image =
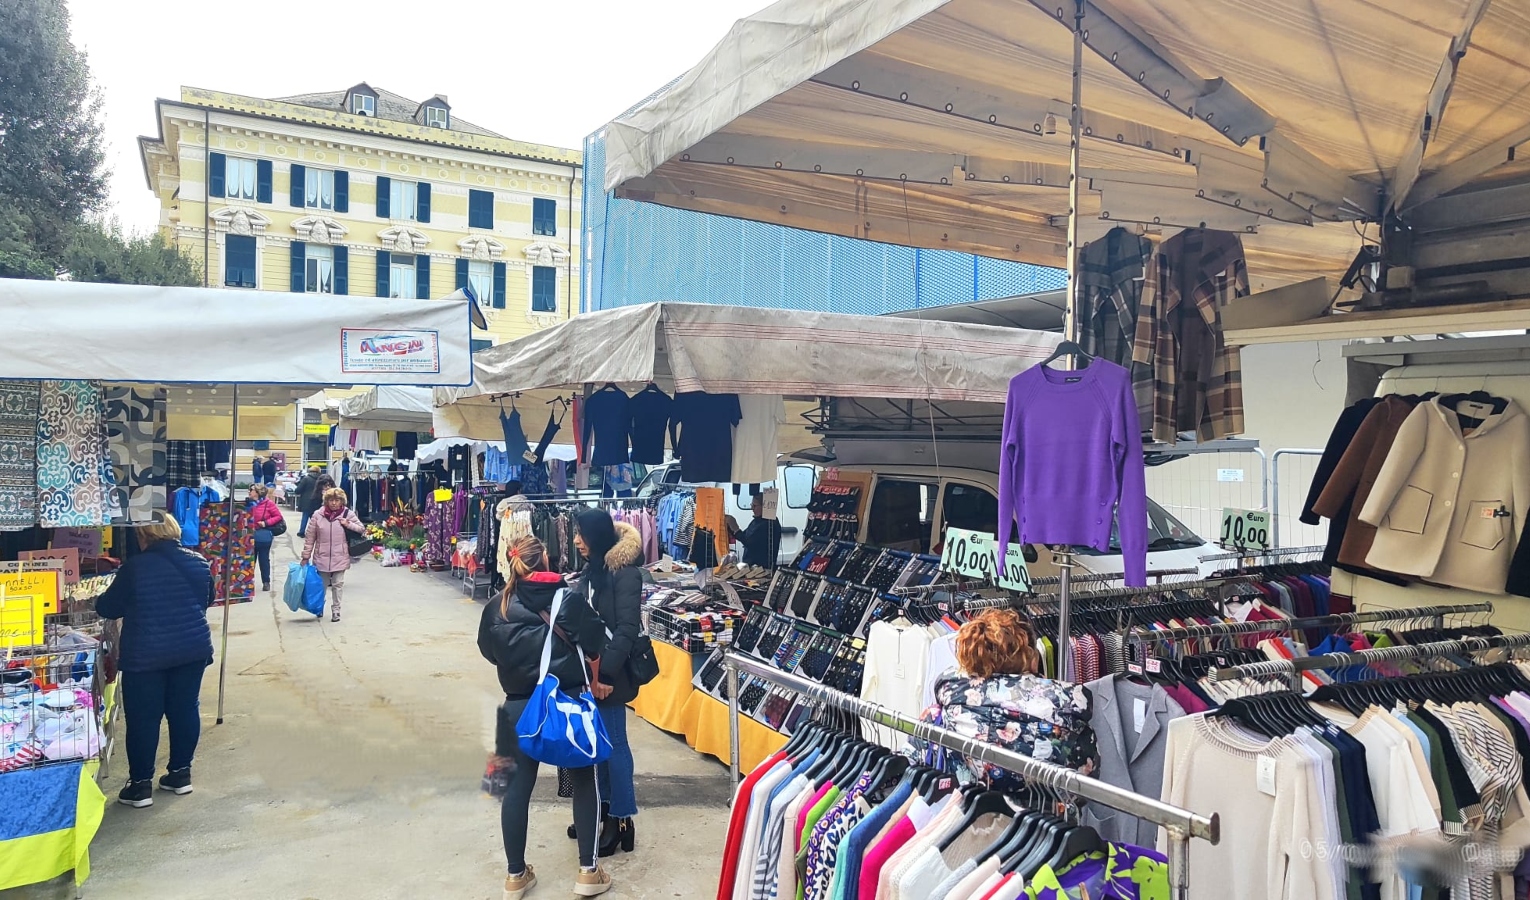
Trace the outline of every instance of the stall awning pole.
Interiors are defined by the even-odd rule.
[[[1080,176],[1082,125],[1081,104],[1085,0],[1074,0],[1072,87],[1070,114],[1070,158],[1069,203],[1067,230],[1067,289],[1064,322],[1064,340],[1077,342],[1079,338],[1078,305],[1079,283],[1079,252]],[[1074,561],[1072,551],[1065,549],[1061,554],[1059,593],[1060,598],[1058,635],[1056,643],[1058,674],[1063,681],[1074,681],[1074,675],[1069,643],[1071,620],[1071,575]],[[1075,364],[1073,354],[1064,354],[1069,369]]]
[[[223,725],[226,687],[227,657],[230,616],[230,609],[233,603],[232,588],[233,583],[232,550],[236,532],[235,527],[236,505],[234,486],[236,473],[239,424],[239,387],[237,383],[232,387],[232,430],[230,446],[228,481],[228,524],[223,556],[223,601],[218,694],[216,724]]]

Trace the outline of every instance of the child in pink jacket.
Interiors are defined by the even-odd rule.
[[[345,571],[351,566],[347,532],[364,533],[364,527],[354,512],[347,507],[347,495],[340,488],[328,488],[323,495],[323,507],[311,517],[305,538],[302,562],[307,565],[310,560],[323,577],[325,585],[332,593],[332,621],[339,622]]]

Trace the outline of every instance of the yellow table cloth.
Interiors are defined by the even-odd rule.
[[[725,763],[729,762],[730,750],[729,706],[702,691],[694,691],[684,710],[687,744],[699,752],[714,756]],[[788,737],[757,722],[746,715],[739,716],[740,728],[740,771],[746,773],[786,744]]]
[[[665,731],[676,734],[686,734],[682,711],[695,690],[692,684],[693,673],[691,655],[664,642],[653,641],[653,649],[660,671],[655,679],[642,687],[630,706],[638,716]]]

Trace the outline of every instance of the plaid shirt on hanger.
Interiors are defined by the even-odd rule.
[[[1150,240],[1118,227],[1081,249],[1079,259],[1079,290],[1077,315],[1079,322],[1080,344],[1085,352],[1127,368],[1131,367],[1146,262],[1153,249]]]
[[[1142,423],[1151,425],[1153,440],[1173,443],[1180,431],[1195,431],[1199,440],[1206,441],[1241,433],[1244,427],[1240,351],[1223,343],[1219,308],[1250,292],[1241,241],[1236,234],[1191,228],[1167,240],[1151,255],[1139,307],[1133,355],[1133,381]]]

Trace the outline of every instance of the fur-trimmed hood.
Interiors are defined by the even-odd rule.
[[[614,571],[624,567],[641,564],[644,559],[641,534],[638,529],[632,525],[624,522],[615,522],[614,526],[617,534],[617,543],[607,552],[605,559],[607,568]]]

